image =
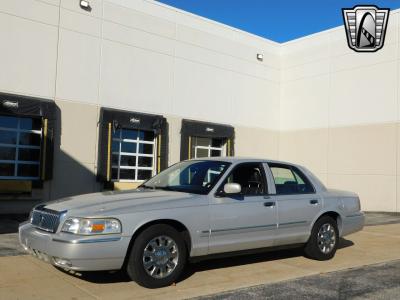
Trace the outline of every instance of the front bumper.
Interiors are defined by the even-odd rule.
[[[354,214],[346,216],[343,219],[343,225],[342,236],[348,235],[355,232],[360,231],[363,229],[365,222],[365,215],[363,212],[359,212]]]
[[[28,252],[38,258],[57,266],[73,270],[86,271],[109,270],[116,270],[121,269],[127,252],[131,237],[126,237],[119,235],[80,236],[66,233],[49,233],[38,229],[27,222],[20,224],[19,230],[19,240],[23,248]]]

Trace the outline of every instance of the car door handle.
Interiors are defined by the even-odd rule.
[[[264,206],[267,207],[275,207],[275,202],[264,202]]]
[[[312,200],[310,200],[310,204],[312,205],[316,205],[320,202],[318,200],[314,199]]]

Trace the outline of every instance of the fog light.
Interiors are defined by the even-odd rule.
[[[69,260],[61,258],[55,257],[53,259],[55,264],[59,266],[66,267],[71,267],[72,265],[72,264]]]
[[[49,257],[45,254],[39,251],[36,251],[37,257],[42,260],[46,262],[49,262]]]

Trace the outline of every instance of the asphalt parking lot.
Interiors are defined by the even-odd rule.
[[[196,298],[196,300],[223,300],[270,299],[278,300],[295,299],[323,299],[327,300],[348,299],[400,299],[400,260],[391,261],[391,262],[373,265],[347,270],[305,277],[294,280],[279,282],[281,283],[263,285],[237,290],[227,292],[209,296]]]
[[[207,297],[204,299],[248,299],[252,298],[289,299],[396,299],[400,293],[400,217],[395,215],[385,219],[391,221],[387,225],[375,225],[371,222],[363,231],[349,236],[341,240],[340,248],[333,260],[322,262],[315,261],[304,258],[301,251],[297,249],[256,254],[233,258],[205,261],[190,265],[183,279],[174,286],[155,290],[143,289],[135,283],[130,281],[121,273],[95,272],[81,274],[64,272],[27,255],[20,255],[18,248],[12,251],[11,233],[0,235],[0,248],[8,244],[2,251],[3,255],[0,259],[0,299],[111,299],[186,299],[196,297]],[[380,219],[374,214],[375,221],[383,222],[384,216]]]

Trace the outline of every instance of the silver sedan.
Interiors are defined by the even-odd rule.
[[[131,279],[146,287],[153,288],[169,285],[176,281],[182,272],[189,258],[204,258],[223,253],[228,255],[246,250],[298,245],[304,247],[306,256],[319,260],[326,260],[334,257],[338,244],[339,238],[362,229],[364,224],[364,215],[361,210],[358,196],[354,193],[328,189],[309,171],[304,167],[284,162],[254,159],[220,158],[190,160],[177,163],[144,183],[137,190],[89,194],[59,200],[39,205],[32,210],[30,220],[20,225],[19,232],[20,242],[27,251],[35,256],[64,269],[84,271],[125,269]]]

